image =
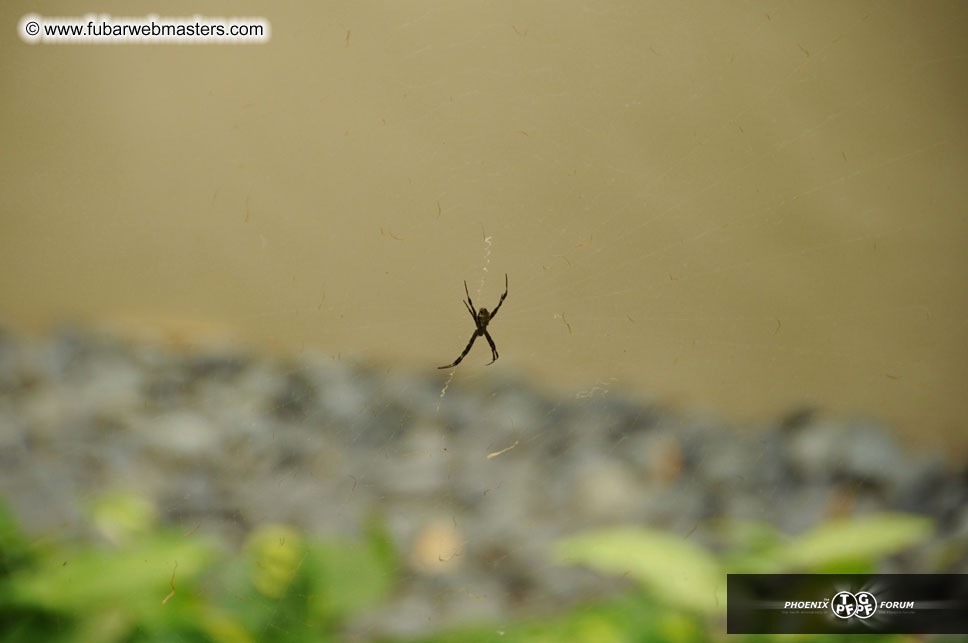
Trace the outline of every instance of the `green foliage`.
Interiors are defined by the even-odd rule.
[[[646,589],[662,596],[675,606],[704,613],[712,613],[719,610],[724,603],[719,597],[725,595],[725,577],[719,564],[710,553],[680,537],[663,532],[641,528],[620,528],[586,533],[559,541],[553,551],[554,558],[559,562],[582,564],[608,574],[627,576],[637,581]]]
[[[120,494],[99,499],[91,508],[92,524],[99,526],[101,537],[110,541],[84,547],[71,543],[47,543],[33,548],[0,586],[0,630],[13,632],[9,640],[86,640],[110,641],[145,637],[158,640],[175,633],[186,634],[197,632],[197,578],[216,555],[214,544],[200,537],[189,539],[169,531],[153,531],[155,511],[141,500]],[[6,550],[8,543],[22,541],[23,537],[11,522],[5,522],[0,540]],[[177,581],[178,595],[165,600]]]
[[[0,507],[0,641],[214,641],[240,643],[269,639],[277,641],[333,640],[346,618],[383,600],[396,582],[396,561],[387,551],[385,531],[376,519],[367,526],[368,539],[354,542],[309,541],[296,529],[283,525],[265,525],[250,533],[241,556],[230,556],[196,530],[186,533],[158,527],[156,509],[142,498],[122,493],[100,497],[89,505],[90,522],[101,538],[96,543],[53,543],[30,547],[4,509]]]
[[[730,522],[720,529],[724,544],[723,564],[728,572],[745,573],[874,573],[878,562],[885,557],[901,552],[928,539],[933,531],[932,521],[923,517],[892,513],[881,513],[839,520],[819,525],[795,538],[788,538],[770,525],[756,522]]]
[[[884,513],[837,521],[818,526],[785,545],[776,548],[775,555],[778,564],[789,570],[808,570],[818,573],[872,573],[877,561],[884,557],[902,551],[927,539],[933,531],[932,522],[927,518],[902,514]]]
[[[718,556],[677,536],[651,529],[626,527],[589,532],[560,540],[552,550],[552,557],[561,564],[581,564],[605,574],[630,578],[640,586],[643,592],[595,605],[580,606],[550,619],[462,630],[426,638],[424,643],[540,641],[550,643],[578,641],[681,643],[723,640],[726,573],[843,572],[861,573],[875,568],[878,561],[928,539],[932,528],[931,522],[919,517],[896,514],[878,514],[834,522],[816,528],[791,539],[771,526],[761,522],[733,521],[722,524],[719,531],[724,551]],[[730,636],[730,640],[755,642],[781,640],[809,643],[837,643],[857,640],[851,636],[817,635]],[[892,643],[910,642],[907,636],[871,635],[864,639]]]
[[[156,508],[141,497],[118,492],[95,499],[88,507],[90,524],[99,536],[92,542],[29,541],[18,529],[12,516],[0,504],[0,642],[39,641],[214,641],[230,643],[338,640],[347,620],[386,601],[399,577],[401,565],[384,523],[376,516],[366,521],[360,540],[314,540],[289,525],[264,525],[252,530],[238,555],[225,550],[197,530],[186,533],[159,526]],[[602,642],[647,641],[679,643],[722,640],[726,572],[755,573],[869,571],[883,558],[926,540],[933,526],[927,519],[899,514],[880,514],[825,524],[793,539],[760,522],[728,522],[719,531],[721,553],[715,554],[679,536],[645,528],[623,527],[574,535],[556,543],[549,555],[560,564],[581,564],[605,574],[628,578],[640,589],[606,602],[573,606],[556,615],[436,635],[425,641],[491,641]],[[831,643],[844,637],[818,636],[784,637],[790,640]],[[881,641],[904,641],[905,637],[877,637]],[[743,641],[766,640],[762,637],[734,637]]]
[[[505,643],[526,642],[555,643],[616,643],[637,642],[698,643],[709,640],[705,622],[695,615],[672,611],[638,593],[603,603],[579,606],[555,617],[503,625],[461,630],[422,639],[423,643],[473,643],[496,642]]]
[[[883,513],[840,520],[819,526],[797,537],[788,538],[769,525],[756,522],[731,522],[723,526],[723,536],[727,546],[724,553],[717,559],[709,552],[678,537],[656,530],[627,527],[591,532],[563,539],[557,543],[553,555],[558,562],[584,565],[606,574],[627,576],[673,608],[709,614],[725,613],[725,582],[727,573],[873,573],[878,561],[926,540],[934,529],[929,519],[911,515]]]

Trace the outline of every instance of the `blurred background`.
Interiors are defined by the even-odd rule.
[[[0,315],[6,330],[8,387],[0,394],[9,467],[3,489],[19,520],[40,531],[87,523],[75,500],[121,486],[138,491],[119,513],[203,526],[240,541],[261,523],[295,524],[305,534],[360,530],[373,506],[383,507],[387,536],[419,577],[421,542],[441,562],[481,535],[481,527],[457,529],[451,502],[495,528],[514,522],[527,533],[546,523],[532,511],[562,494],[596,514],[550,530],[549,539],[592,525],[647,524],[684,536],[715,512],[705,500],[686,516],[639,514],[637,500],[707,469],[716,443],[727,476],[756,476],[774,493],[818,475],[817,510],[801,525],[772,515],[777,496],[754,495],[721,511],[765,520],[786,533],[801,532],[827,516],[851,516],[873,486],[879,509],[912,509],[928,494],[935,516],[957,531],[957,472],[968,456],[965,218],[967,9],[953,2],[704,5],[673,2],[381,3],[101,2],[97,5],[17,2],[0,5]],[[241,45],[29,45],[15,30],[23,15],[78,16],[87,11],[118,16],[264,16],[272,26],[269,43]],[[504,617],[503,607],[556,604],[527,573],[493,587],[486,571],[516,548],[477,549],[484,591],[462,575],[453,592],[501,599],[468,620]],[[502,357],[494,365],[482,340],[455,371],[436,369],[456,359],[474,328],[461,304],[465,279],[476,307],[494,308],[508,274],[509,296],[490,329]],[[524,472],[544,457],[562,470],[536,483],[540,498],[480,515],[461,494],[536,484]],[[287,511],[267,489],[299,475],[307,486]],[[422,635],[436,627],[370,625],[353,635]],[[39,461],[86,472],[28,482]],[[427,610],[466,621],[437,591]],[[288,581],[279,583],[268,621],[279,625]],[[905,470],[908,453],[921,457],[901,481],[879,478],[885,469]],[[493,469],[464,488],[453,476],[493,463]],[[305,507],[322,499],[340,511],[309,519]],[[433,500],[418,506],[388,496],[401,488]],[[263,471],[262,449],[280,449],[280,468]],[[427,519],[407,527],[393,519],[419,506]],[[230,506],[209,496],[213,489],[249,499]],[[266,503],[249,515],[231,513],[257,495]],[[600,595],[599,576],[568,599]],[[170,486],[187,468],[199,475],[189,487]],[[962,559],[945,548],[932,570]],[[279,444],[279,423],[291,428],[293,444]],[[605,458],[632,451],[626,469]],[[586,440],[596,455],[570,459]],[[231,454],[247,466],[215,462]],[[31,450],[54,444],[56,457]],[[520,470],[498,462],[517,456]]]

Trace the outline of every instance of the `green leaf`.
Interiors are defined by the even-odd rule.
[[[582,564],[604,573],[630,576],[668,603],[688,609],[707,613],[722,612],[725,608],[725,573],[713,557],[703,549],[676,536],[655,530],[628,528],[620,528],[586,533],[561,540],[554,546],[553,555],[557,561],[563,563]]]
[[[310,547],[310,556],[306,563],[312,584],[309,602],[310,613],[321,622],[342,619],[361,610],[372,606],[388,595],[395,580],[395,570],[388,568],[381,552],[375,551],[369,546],[351,542],[313,543]]]
[[[890,513],[881,513],[838,521],[821,525],[805,533],[777,550],[776,556],[786,569],[801,569],[810,570],[822,567],[845,569],[843,564],[856,562],[869,565],[885,557],[902,551],[929,538],[933,530],[931,519],[906,514]]]
[[[138,618],[151,618],[163,609],[161,602],[171,591],[172,581],[176,587],[176,594],[167,606],[170,610],[182,600],[177,594],[179,583],[184,589],[212,558],[213,548],[197,538],[189,540],[182,537],[161,535],[150,538],[136,545],[119,549],[88,549],[49,558],[41,565],[27,573],[17,574],[10,579],[10,595],[13,602],[62,611],[73,614],[117,609],[138,614]]]
[[[92,522],[99,532],[113,544],[117,545],[126,543],[150,533],[156,527],[158,520],[157,510],[149,499],[126,491],[115,491],[95,498],[90,504],[89,511]]]
[[[257,527],[248,537],[245,546],[249,559],[253,586],[263,595],[275,599],[281,598],[289,589],[304,561],[306,551],[303,535],[294,527],[282,524],[268,524]]]

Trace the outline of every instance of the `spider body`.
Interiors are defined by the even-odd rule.
[[[486,308],[482,307],[475,314],[473,305],[465,279],[464,283],[467,300],[463,302],[475,323],[475,330],[463,351],[455,361],[449,365],[437,367],[441,370],[457,366],[469,352],[478,337],[484,336],[490,346],[492,354],[492,360],[489,365],[498,359],[499,355],[495,344],[487,329],[488,324],[495,317],[508,294],[508,279],[506,274],[506,285],[505,290],[493,312],[489,312]]]

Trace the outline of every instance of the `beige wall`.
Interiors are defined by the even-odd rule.
[[[804,401],[840,412],[880,415],[923,442],[941,436],[965,453],[966,311],[966,31],[968,12],[961,3],[657,3],[633,2],[205,3],[206,15],[264,15],[272,22],[272,41],[264,46],[30,46],[17,39],[15,27],[22,14],[77,15],[76,2],[2,3],[0,13],[0,315],[21,327],[42,327],[66,316],[151,325],[229,329],[239,337],[275,348],[315,347],[332,355],[370,357],[395,368],[433,369],[457,356],[473,328],[460,303],[466,277],[478,305],[494,306],[507,271],[512,292],[493,329],[502,360],[484,372],[487,347],[476,347],[457,375],[468,379],[519,368],[572,395],[624,389],[759,420]],[[105,2],[97,9],[120,16],[159,11],[158,4]],[[199,4],[165,3],[165,15],[191,15]]]

